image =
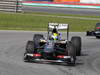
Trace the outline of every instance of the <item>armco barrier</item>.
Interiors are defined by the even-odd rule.
[[[16,1],[12,0],[14,1],[7,0],[9,1],[5,0],[1,0],[3,1],[0,1],[0,11],[4,11],[8,12],[6,11],[11,12],[17,12],[21,11],[21,4],[20,6],[18,1]]]
[[[56,7],[65,7],[78,8],[93,8],[100,9],[100,4],[92,4],[78,3],[66,3],[52,2],[44,2],[40,1],[42,2],[38,1],[23,1],[22,3],[23,5],[34,6],[43,6]]]

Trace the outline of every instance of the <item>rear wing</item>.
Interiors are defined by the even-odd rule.
[[[55,28],[58,30],[67,30],[67,37],[66,35],[68,41],[69,35],[69,25],[64,23],[48,23],[48,34],[49,36],[49,31]]]
[[[48,26],[49,29],[58,28],[56,29],[61,30],[68,29],[69,25],[68,27],[68,24],[58,23],[49,23]]]

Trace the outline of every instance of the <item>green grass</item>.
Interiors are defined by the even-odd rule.
[[[81,15],[74,15],[58,14],[42,13],[36,13],[38,12],[32,13],[22,13],[24,14],[20,13],[4,13],[0,12],[0,30],[25,30],[40,31],[45,31],[47,28],[48,22],[53,22],[64,23],[68,23],[70,26],[70,31],[83,32],[89,30],[94,29],[95,24],[98,22],[100,22],[99,20],[86,20],[81,19],[67,18],[51,17],[52,16],[69,16],[78,17],[93,18],[97,18],[99,19],[100,17],[100,16],[89,16],[85,15],[87,16]],[[37,16],[39,15],[50,15],[48,16]]]

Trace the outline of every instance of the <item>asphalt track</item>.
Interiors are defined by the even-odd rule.
[[[67,14],[74,14],[85,15],[89,15],[100,16],[100,10],[98,9],[88,9],[82,8],[84,9],[74,8],[64,8],[50,7],[41,7],[27,6],[23,6],[23,9],[22,7],[23,12],[48,12],[46,13],[50,12],[48,13],[54,13]]]
[[[95,37],[86,37],[84,32],[80,33],[82,32],[76,32],[76,33],[74,32],[70,33],[70,37],[75,35],[76,37],[76,35],[81,36],[82,40],[82,56],[78,57],[77,56],[76,66],[71,66],[60,64],[61,65],[53,64],[43,64],[31,63],[27,63],[23,62],[23,56],[25,51],[25,47],[26,43],[28,40],[32,40],[33,34],[37,33],[37,32],[25,31],[0,31],[0,75],[100,75],[100,39],[96,39]],[[43,33],[46,37],[46,32],[38,32],[39,34]],[[66,33],[64,36],[65,37]]]

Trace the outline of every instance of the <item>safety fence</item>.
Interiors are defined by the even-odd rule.
[[[7,0],[9,1],[5,0],[1,0],[0,3],[0,11],[4,11],[8,12],[6,11],[11,12],[21,12],[22,11],[21,8],[22,7],[21,2],[16,0],[17,1],[12,0],[12,1]]]

